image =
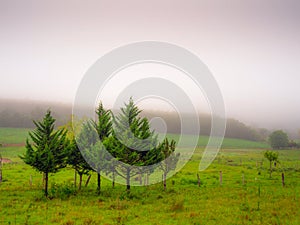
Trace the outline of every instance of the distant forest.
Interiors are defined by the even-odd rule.
[[[44,115],[47,109],[51,109],[56,120],[56,125],[59,126],[65,124],[71,117],[72,111],[72,107],[71,105],[48,102],[29,101],[21,100],[0,100],[0,127],[30,128],[34,128],[33,120],[40,120]],[[267,129],[254,129],[235,119],[227,119],[227,125],[225,137],[243,139],[255,141],[265,141],[270,133]],[[143,111],[143,115],[150,119],[154,117],[162,117],[167,125],[168,133],[181,133],[181,124],[179,116],[175,112],[151,111]],[[200,127],[200,135],[209,135],[211,127],[211,119],[210,115],[204,114],[199,115]],[[196,133],[191,130],[186,133],[192,134]],[[188,114],[180,116],[189,118]]]

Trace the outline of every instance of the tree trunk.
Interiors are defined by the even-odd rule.
[[[112,188],[116,187],[115,186],[115,171],[113,169],[112,180],[113,178],[112,183]]]
[[[0,184],[2,181],[2,169],[0,164]]]
[[[45,175],[45,195],[47,198],[48,194],[48,172],[47,172],[43,174]]]
[[[142,172],[140,172],[139,177],[139,181],[141,187],[142,185]]]
[[[271,179],[272,169],[272,161],[270,161],[270,177]]]
[[[167,174],[165,172],[164,175],[164,182],[163,180],[164,184],[164,191],[166,191],[166,178]]]
[[[127,169],[126,179],[127,189],[128,193],[130,190],[130,169]]]
[[[97,177],[97,193],[99,196],[101,189],[101,177],[100,172],[98,172]]]
[[[79,174],[79,185],[78,190],[81,190],[82,182],[82,178],[83,174]]]
[[[74,185],[75,189],[77,185],[77,172],[78,171],[74,170]]]
[[[85,187],[87,187],[89,183],[91,176],[92,175],[89,175],[87,180],[85,184]]]
[[[150,177],[149,172],[146,173],[147,179],[147,185],[149,185],[149,175]]]
[[[0,184],[2,181],[2,157],[0,153]],[[0,146],[1,148],[1,143]]]

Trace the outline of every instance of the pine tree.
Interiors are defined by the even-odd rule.
[[[101,143],[105,143],[105,139],[108,138],[112,131],[111,111],[110,110],[106,110],[103,105],[102,102],[100,102],[96,111],[97,118],[95,122],[94,121],[94,126],[97,132],[98,136],[99,139]],[[101,183],[101,176],[100,171],[105,169],[105,166],[109,166],[108,164],[104,165],[104,159],[108,160],[108,157],[105,152],[103,148],[104,147],[99,144],[98,145],[100,149],[96,150],[97,153],[92,156],[96,158],[93,160],[99,161],[98,165],[97,178],[97,187],[98,193],[100,193]],[[114,185],[114,173],[113,175],[113,187]],[[110,169],[114,170],[114,167]],[[114,165],[115,164],[111,164],[110,166]]]
[[[73,168],[75,172],[74,177],[74,185],[76,188],[77,180],[76,182],[77,173],[79,176],[79,183],[78,188],[80,191],[82,184],[82,179],[83,175],[89,175],[89,174],[92,169],[88,163],[86,161],[82,155],[78,146],[75,139],[74,129],[79,132],[81,123],[85,121],[83,119],[79,120],[72,115],[69,121],[64,125],[59,127],[67,130],[67,137],[70,141],[71,145],[68,152],[66,161],[68,165],[69,165]]]
[[[140,170],[133,166],[144,166],[151,165],[155,163],[160,159],[159,155],[153,153],[156,152],[157,136],[150,129],[149,121],[145,118],[140,118],[139,115],[142,112],[138,108],[134,103],[132,99],[130,99],[129,103],[124,105],[126,106],[121,109],[121,113],[117,117],[113,117],[114,127],[113,133],[110,139],[110,146],[107,148],[114,158],[124,163],[119,163],[115,171],[121,176],[126,179],[127,189],[129,192],[130,188],[130,178],[140,172]]]
[[[51,112],[49,109],[41,122],[33,121],[36,127],[34,131],[28,133],[32,142],[31,143],[27,137],[26,144],[26,150],[25,154],[21,157],[25,163],[33,167],[40,172],[44,173],[45,177],[45,185],[44,189],[45,193],[45,196],[48,196],[48,177],[49,173],[55,173],[66,166],[66,158],[68,150],[70,146],[69,142],[66,138],[67,131],[63,129],[54,130],[55,123],[55,119],[51,116]]]

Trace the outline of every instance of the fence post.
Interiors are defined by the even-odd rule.
[[[29,182],[31,188],[32,186],[32,175],[30,175],[30,177]]]
[[[2,181],[2,156],[0,153],[0,184]],[[1,143],[0,145],[1,147]]]
[[[244,187],[245,184],[245,176],[243,172],[242,177],[242,183]]]
[[[285,184],[285,177],[283,172],[282,174],[282,185],[284,188]]]
[[[220,186],[222,186],[222,171],[220,171]]]
[[[198,187],[200,187],[200,176],[197,172],[197,177]]]

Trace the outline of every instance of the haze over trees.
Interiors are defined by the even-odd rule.
[[[271,145],[273,149],[278,149],[285,148],[289,146],[289,141],[287,133],[281,130],[277,130],[277,131],[272,132],[269,137],[269,140]]]
[[[16,100],[0,100],[0,127],[34,128],[33,120],[37,121],[42,119],[45,111],[49,108],[51,108],[52,114],[56,119],[56,126],[64,126],[69,120],[72,113],[72,106],[69,104],[63,104],[47,102],[35,102]],[[254,141],[265,141],[271,132],[266,129],[253,128],[235,119],[227,118],[227,125],[225,137],[232,138],[236,138]],[[161,117],[167,125],[167,133],[181,133],[181,125],[180,118],[178,114],[174,112],[169,112],[157,110],[153,111],[148,110],[141,112],[141,115],[149,119],[149,120],[154,117]],[[200,131],[200,135],[209,135],[211,130],[211,116],[207,114],[200,114],[199,119],[201,128]],[[187,122],[190,115],[187,113],[180,116],[185,117]],[[190,130],[187,134],[199,134],[194,131]],[[119,109],[113,109],[115,114],[119,113]],[[293,138],[298,138],[298,134],[294,134]]]

